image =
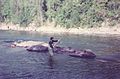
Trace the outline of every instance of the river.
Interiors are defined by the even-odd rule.
[[[106,36],[100,36],[82,35],[78,35],[58,34],[45,34],[33,32],[26,32],[8,31],[0,31],[0,79],[120,79],[120,36],[110,36],[112,35]],[[66,47],[71,47],[75,49],[90,49],[95,53],[97,57],[94,59],[87,59],[71,57],[66,55],[59,54],[55,54],[53,58],[51,59],[48,54],[49,53],[43,53],[29,52],[27,51],[23,48],[12,48],[8,46],[12,41],[25,40],[43,41],[46,42],[48,41],[50,36],[53,36],[58,39],[59,39],[60,37],[61,41],[59,45]],[[9,44],[8,41],[11,41]]]

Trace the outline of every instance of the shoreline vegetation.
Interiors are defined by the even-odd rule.
[[[90,28],[69,28],[69,29],[57,26],[55,28],[53,23],[49,23],[45,25],[40,27],[35,27],[34,25],[36,24],[31,24],[30,26],[26,27],[22,27],[17,24],[16,25],[11,23],[6,23],[8,24],[4,23],[0,23],[0,30],[9,30],[20,31],[35,32],[45,33],[54,34],[54,33],[59,34],[78,34],[93,35],[120,35],[120,32],[119,23],[118,26],[112,27],[104,27]]]
[[[60,33],[67,34],[87,34],[91,35],[111,34],[119,34],[120,36],[120,0],[0,0],[0,29],[3,30],[8,30],[27,31],[34,31],[44,33],[57,33],[62,34]]]

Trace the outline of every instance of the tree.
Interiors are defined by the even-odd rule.
[[[56,25],[61,25],[59,26],[69,28],[76,27],[74,28],[84,27],[82,28],[89,27],[96,27],[102,25],[100,24],[106,20],[104,19],[107,19],[116,18],[116,22],[118,20],[119,22],[120,14],[119,16],[120,10],[120,1],[118,0],[0,0],[0,20],[6,22],[11,22],[15,24],[19,24],[23,26],[23,25],[28,26],[29,24],[34,22],[37,25],[35,26],[40,26],[44,25],[44,23],[48,20],[52,21],[56,23]]]

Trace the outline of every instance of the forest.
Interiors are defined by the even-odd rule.
[[[55,22],[55,26],[60,25],[61,27],[70,28],[77,28],[81,27],[82,28],[86,28],[101,27],[101,24],[106,21],[110,23],[110,26],[114,26],[119,23],[120,23],[120,0],[0,0],[0,22],[7,23],[13,22],[11,23],[16,24],[25,25],[25,27],[29,26],[30,23],[35,23],[37,28],[38,27],[43,26],[47,21],[51,22]]]

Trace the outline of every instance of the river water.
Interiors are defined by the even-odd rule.
[[[82,35],[78,35],[58,34],[48,34],[24,32],[8,31],[0,31],[0,79],[120,79],[120,36],[110,36],[112,35],[106,36],[98,36]],[[76,58],[65,55],[59,54],[55,54],[53,58],[50,58],[48,53],[43,53],[29,52],[27,51],[23,48],[10,48],[9,45],[12,41],[25,40],[29,40],[42,41],[46,42],[48,41],[50,36],[53,36],[58,39],[59,39],[60,37],[61,41],[59,45],[66,47],[71,47],[75,49],[90,49],[98,56],[94,59],[90,59]]]

